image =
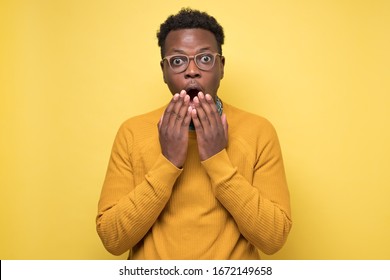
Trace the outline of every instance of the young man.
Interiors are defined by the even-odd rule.
[[[177,14],[168,18],[161,26],[157,35],[162,57],[161,65],[164,80],[174,97],[168,105],[155,111],[129,119],[120,128],[115,140],[98,207],[97,231],[106,249],[116,256],[130,250],[129,259],[260,259],[258,249],[267,254],[276,253],[286,241],[292,224],[291,220],[289,196],[278,138],[272,125],[263,118],[240,110],[221,101],[217,94],[220,82],[223,77],[225,59],[222,55],[223,29],[212,16],[195,10],[183,9]]]

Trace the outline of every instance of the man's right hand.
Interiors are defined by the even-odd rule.
[[[166,109],[158,124],[160,147],[161,145],[162,154],[173,164],[178,168],[182,168],[185,162],[187,156],[188,142],[188,131],[191,118],[191,112],[192,108],[189,108],[190,97],[183,89],[179,94],[175,94]]]

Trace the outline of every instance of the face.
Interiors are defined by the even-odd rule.
[[[205,71],[198,68],[193,59],[190,59],[188,67],[184,72],[179,73],[175,73],[170,67],[167,60],[163,60],[161,63],[164,81],[168,86],[172,94],[179,93],[183,89],[187,91],[191,98],[191,100],[201,91],[205,94],[210,94],[215,100],[220,83],[224,73],[224,58],[221,56],[216,56],[214,66],[209,70]],[[218,46],[214,34],[209,31],[202,29],[182,29],[169,32],[165,41],[165,56],[184,54],[188,56],[193,56],[200,53],[218,53]]]

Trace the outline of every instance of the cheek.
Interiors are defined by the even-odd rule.
[[[172,94],[174,94],[179,92],[185,87],[180,83],[180,79],[177,79],[179,78],[171,75],[167,75],[169,76],[165,76],[165,81],[168,87]]]
[[[210,90],[214,92],[216,94],[220,84],[220,82],[222,78],[222,77],[219,72],[218,74],[217,74],[212,77],[211,76],[210,83]]]

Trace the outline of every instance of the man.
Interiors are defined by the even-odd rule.
[[[106,249],[116,255],[129,251],[129,259],[259,259],[259,250],[267,254],[275,253],[284,245],[292,225],[291,221],[289,195],[278,138],[271,124],[263,118],[240,110],[221,101],[217,94],[220,82],[224,74],[225,59],[222,55],[223,29],[214,18],[205,13],[189,9],[183,9],[177,14],[169,17],[161,26],[157,35],[162,57],[161,66],[164,80],[174,97],[168,105],[152,112],[132,118],[123,123],[116,136],[98,208],[97,231]]]

